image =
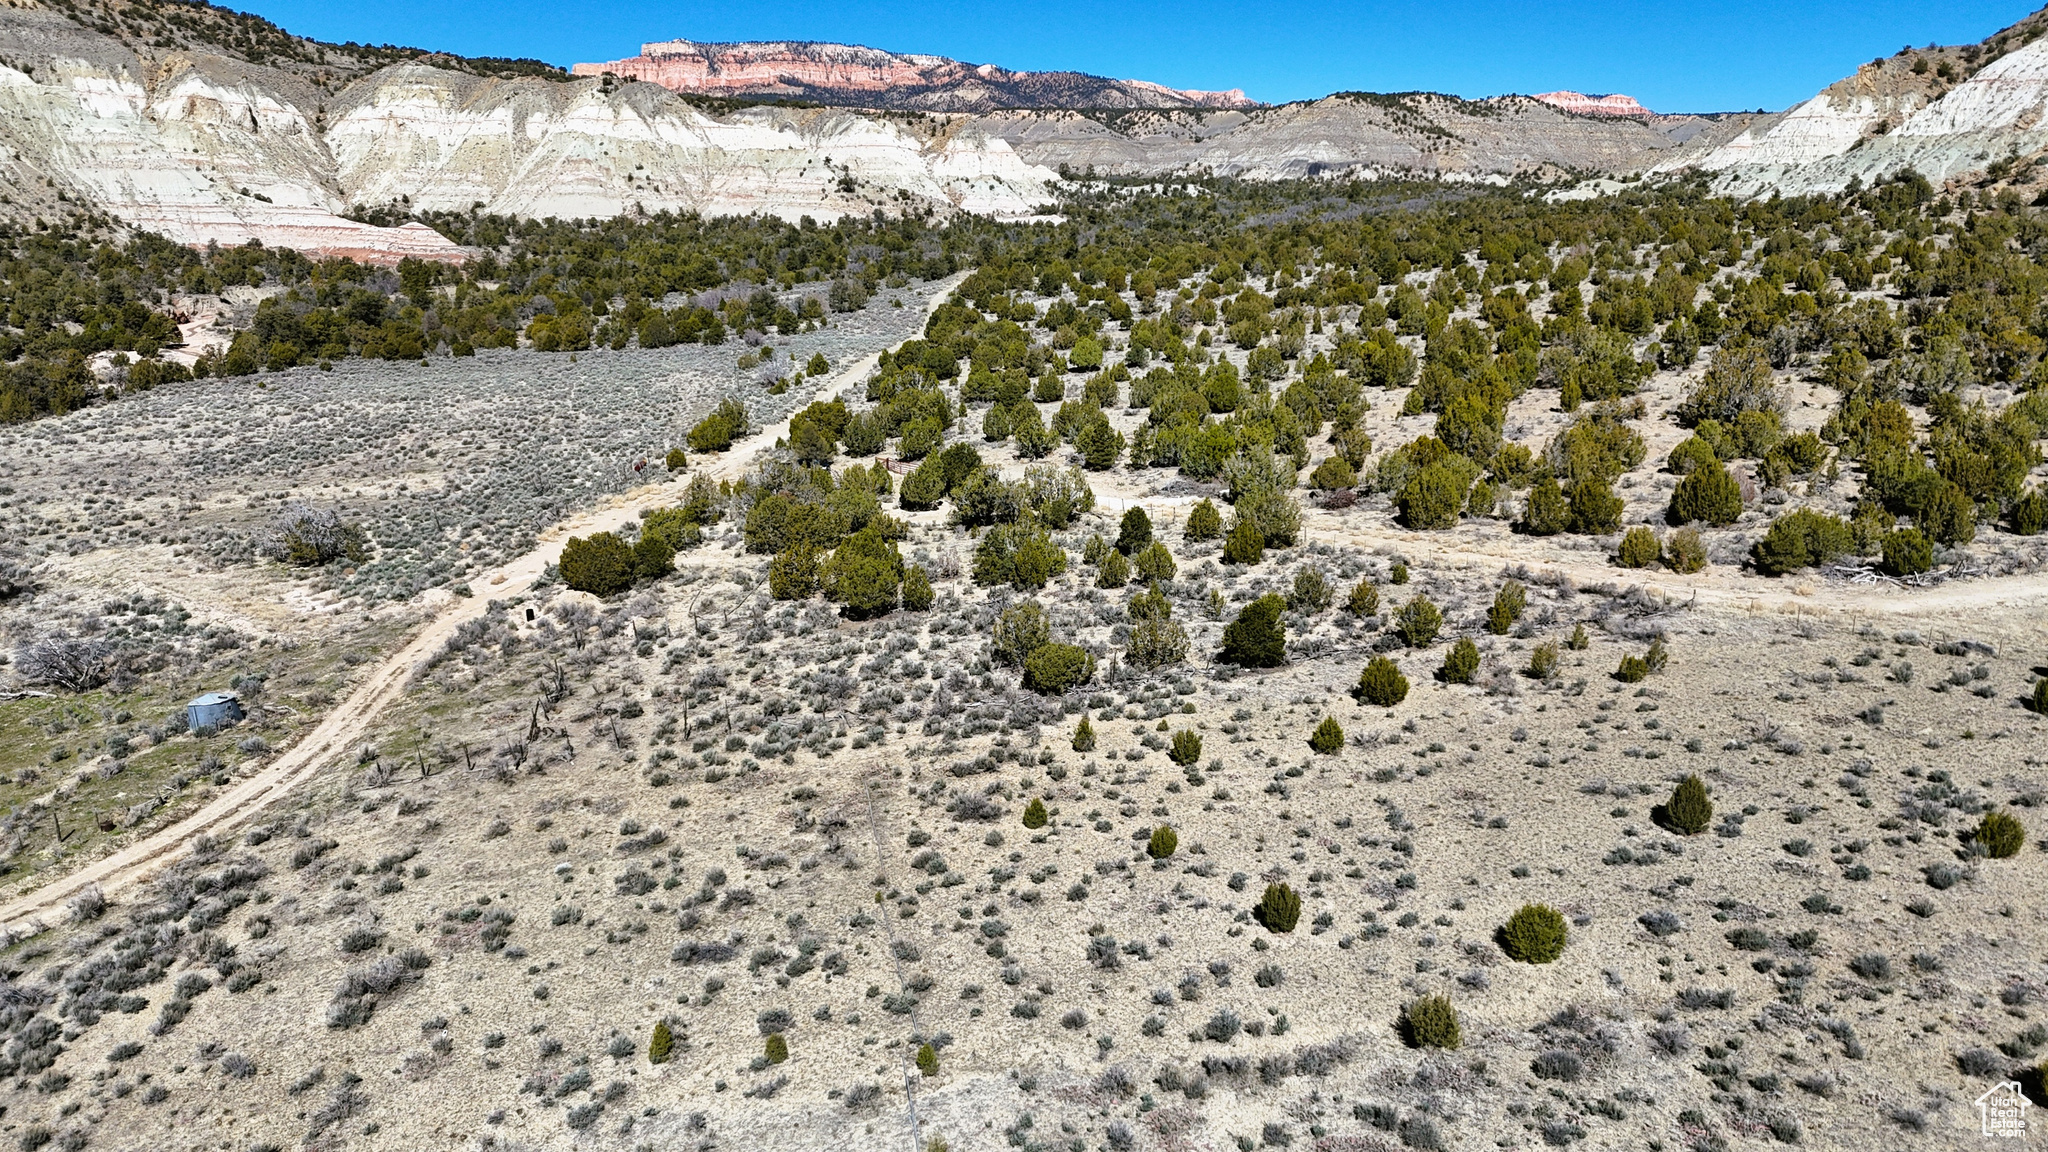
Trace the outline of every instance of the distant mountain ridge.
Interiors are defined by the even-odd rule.
[[[643,44],[640,55],[610,62],[576,64],[571,71],[578,76],[612,75],[646,81],[682,94],[790,99],[833,105],[941,112],[984,112],[1013,108],[1186,108],[1241,109],[1262,107],[1239,90],[1220,92],[1176,89],[1147,81],[1114,79],[1073,71],[1014,71],[990,64],[971,64],[936,55],[898,53],[856,45],[795,41],[713,43],[673,40]]]

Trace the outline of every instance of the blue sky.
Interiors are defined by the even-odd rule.
[[[1911,44],[1974,42],[2034,10],[2030,0],[1573,0],[1544,4],[1505,0],[1235,0],[1061,0],[854,2],[727,0],[715,6],[616,0],[601,4],[575,0],[256,0],[247,7],[298,33],[326,40],[405,44],[477,55],[528,56],[563,65],[632,55],[641,41],[680,38],[699,40],[800,39],[850,42],[1026,69],[1062,68],[1194,88],[1243,88],[1254,98],[1275,102],[1347,90],[1435,90],[1471,97],[1562,88],[1631,94],[1659,111],[1785,108],[1868,61]]]

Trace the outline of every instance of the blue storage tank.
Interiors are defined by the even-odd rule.
[[[188,727],[193,730],[216,729],[229,722],[242,720],[244,714],[237,694],[230,691],[217,691],[204,694],[188,702],[187,713]]]

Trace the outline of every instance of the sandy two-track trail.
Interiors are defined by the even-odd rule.
[[[534,550],[470,582],[476,596],[453,599],[424,624],[405,645],[368,673],[309,733],[269,764],[178,821],[122,849],[19,896],[0,909],[0,940],[35,932],[60,920],[67,902],[94,884],[110,897],[148,877],[200,835],[227,832],[286,795],[363,741],[384,709],[400,698],[421,662],[434,655],[463,624],[485,613],[491,599],[501,599],[528,589],[558,558],[567,539],[612,529],[636,519],[641,511],[674,503],[676,485],[662,482],[619,494],[542,532]],[[787,437],[790,423],[785,419],[735,443],[727,452],[693,465],[693,470],[715,479],[738,479],[757,454]],[[817,391],[818,400],[863,382],[879,360],[876,352],[832,375]],[[926,304],[928,315],[947,299],[963,274],[941,284]]]

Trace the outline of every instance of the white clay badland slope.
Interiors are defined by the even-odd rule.
[[[839,110],[760,107],[713,116],[650,84],[485,78],[418,64],[394,64],[330,92],[289,72],[195,51],[141,57],[120,42],[45,11],[0,8],[0,188],[17,215],[54,215],[81,203],[187,243],[262,241],[315,251],[377,257],[454,254],[448,243],[422,226],[383,230],[339,218],[350,207],[408,198],[416,209],[483,209],[532,217],[610,216],[635,211],[692,210],[714,215],[757,212],[828,219],[887,205],[1022,216],[1044,201],[1054,172],[1022,162],[1006,143],[961,126],[922,137],[899,123]]]
[[[1936,183],[1977,173],[2007,156],[2030,157],[2048,148],[2048,38],[2016,47],[1942,94],[1891,91],[1868,81],[1869,67],[1789,111],[1760,130],[1753,128],[1689,164],[1718,173],[1718,187],[1742,195],[1837,192],[1859,178],[1865,185],[1910,167]]]

